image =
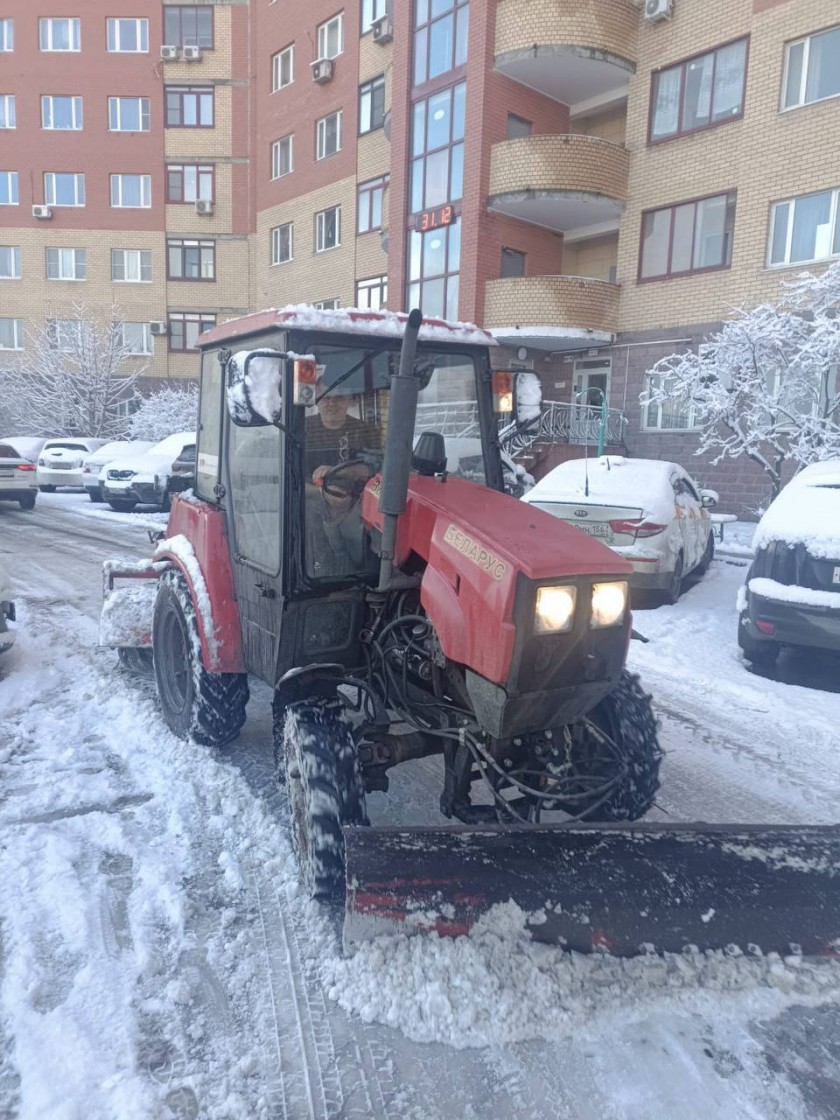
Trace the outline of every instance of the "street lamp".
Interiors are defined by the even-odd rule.
[[[600,387],[594,386],[580,391],[574,395],[576,400],[583,396],[588,396],[594,392],[599,392],[601,400],[601,415],[599,427],[598,444],[598,457],[602,456],[604,452],[605,441],[608,413],[608,405],[606,396],[604,392]]]

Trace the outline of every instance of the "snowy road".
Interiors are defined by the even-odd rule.
[[[144,528],[163,524],[160,515],[116,515],[75,494],[42,495],[32,515],[0,507],[0,557],[18,583],[19,643],[0,669],[0,1117],[51,1120],[383,1117],[392,1120],[437,1120],[446,1116],[591,1119],[840,1117],[840,1009],[833,972],[670,969],[640,961],[637,969],[595,963],[590,974],[553,951],[530,952],[496,932],[449,953],[418,946],[408,967],[398,952],[375,950],[346,965],[338,958],[333,917],[298,896],[283,826],[284,805],[271,780],[267,692],[256,687],[241,741],[219,753],[174,741],[158,718],[150,685],[114,671],[115,657],[96,649],[101,560],[108,555],[149,553]],[[783,661],[778,681],[747,674],[734,649],[734,595],[744,569],[722,558],[677,607],[641,612],[635,622],[650,644],[633,643],[631,658],[657,700],[666,758],[660,804],[676,820],[835,821],[840,797],[838,663]],[[437,766],[425,761],[396,771],[391,794],[371,797],[374,820],[436,821]],[[455,1023],[470,1049],[444,1045]],[[821,690],[801,686],[816,673]],[[389,1012],[383,993],[400,995]]]

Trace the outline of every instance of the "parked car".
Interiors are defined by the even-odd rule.
[[[638,590],[656,592],[671,604],[678,600],[684,577],[691,573],[702,574],[708,569],[714,554],[714,536],[709,510],[718,501],[715,492],[701,490],[682,467],[672,462],[606,456],[595,459],[576,459],[563,463],[548,473],[521,499],[562,519],[591,536],[600,539],[633,564],[632,587]]]
[[[0,444],[0,501],[17,501],[21,508],[28,511],[34,508],[38,491],[36,466],[22,455],[10,444],[4,442]]]
[[[193,488],[195,484],[196,462],[196,446],[194,443],[186,446],[181,454],[172,464],[172,472],[169,478],[168,485],[169,494],[180,493]]]
[[[0,442],[11,446],[25,459],[35,464],[44,445],[47,441],[47,437],[18,436],[12,436],[10,437],[0,437]]]
[[[169,508],[171,495],[168,485],[174,462],[183,455],[186,448],[196,442],[196,432],[182,432],[170,436],[160,441],[143,454],[128,457],[106,465],[100,473],[99,480],[104,497],[113,510],[120,512],[130,512],[138,504],[152,504],[165,511]]]
[[[738,643],[747,661],[757,668],[771,668],[784,645],[840,652],[840,459],[815,464],[802,470],[781,492],[761,519],[753,539],[755,554],[739,597]]]
[[[14,643],[15,636],[13,631],[9,630],[8,621],[15,621],[15,608],[10,585],[6,572],[0,563],[0,653],[6,652]]]
[[[82,488],[83,466],[86,456],[103,445],[106,440],[83,437],[61,437],[46,440],[38,457],[37,481],[39,489],[43,492],[53,492],[59,486]]]
[[[82,469],[82,482],[92,502],[103,502],[104,498],[99,481],[99,475],[103,467],[120,459],[141,454],[153,447],[153,441],[110,441],[86,457]]]

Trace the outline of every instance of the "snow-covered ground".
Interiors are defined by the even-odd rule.
[[[394,938],[369,945],[352,960],[341,958],[335,914],[300,897],[285,831],[285,801],[272,782],[268,694],[257,684],[241,740],[220,752],[175,741],[157,715],[151,683],[117,672],[113,655],[96,649],[101,560],[110,554],[150,554],[145,529],[163,527],[160,514],[114,514],[78,494],[41,495],[33,515],[0,508],[0,558],[17,583],[19,644],[0,664],[0,1115],[28,1120],[121,1120],[125,1118],[380,1117],[431,1120],[450,1116],[540,1118],[824,1118],[840,1116],[840,976],[835,965],[745,959],[585,960],[523,942],[521,916],[510,906],[460,942]],[[667,754],[657,816],[678,819],[798,822],[836,820],[840,789],[838,663],[784,657],[774,680],[748,673],[735,650],[735,595],[745,574],[751,527],[726,526],[726,543],[710,572],[676,607],[638,612],[635,625],[650,641],[632,643],[631,662],[655,697]],[[395,771],[391,794],[370,797],[374,821],[439,822],[437,760],[426,760]]]

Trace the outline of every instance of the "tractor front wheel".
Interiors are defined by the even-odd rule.
[[[304,887],[313,898],[330,898],[344,883],[344,848],[342,824],[368,825],[364,788],[352,734],[336,701],[310,700],[291,704],[285,710],[282,734],[276,736],[275,761],[279,780],[285,781],[291,822],[291,836]]]
[[[153,617],[153,667],[163,719],[176,736],[210,746],[220,746],[235,739],[244,724],[249,693],[247,674],[209,672],[203,664],[197,617],[189,588],[182,574],[171,571],[161,576]]]

